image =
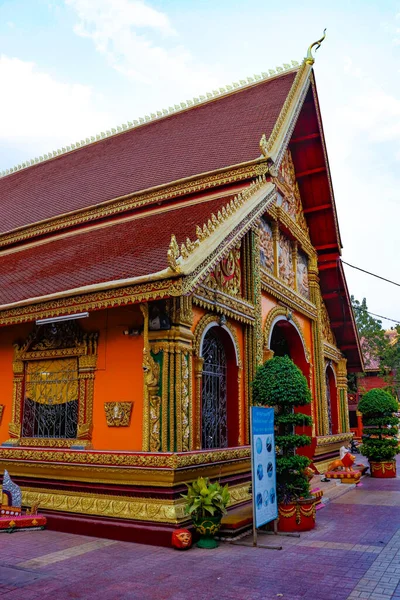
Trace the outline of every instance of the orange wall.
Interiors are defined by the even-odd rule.
[[[137,306],[130,306],[92,313],[85,323],[85,330],[99,331],[98,360],[95,376],[93,418],[93,435],[92,440],[94,449],[111,450],[142,450],[143,399],[143,373],[142,366],[143,344],[143,335],[135,336],[124,335],[123,331],[140,323],[140,318]],[[104,402],[127,401],[133,402],[130,427],[107,427],[104,409]]]
[[[143,352],[143,335],[133,337],[123,335],[123,331],[131,327],[139,326],[143,321],[138,306],[129,306],[91,313],[88,319],[79,322],[84,331],[99,331],[99,337],[97,369],[95,373],[93,409],[93,435],[92,440],[94,449],[111,450],[142,450],[143,388],[142,356]],[[0,404],[5,405],[0,430],[0,444],[9,438],[8,425],[11,420],[13,381],[12,363],[13,357],[13,342],[24,341],[32,329],[32,324],[20,326],[0,328]],[[130,427],[107,427],[103,403],[107,401],[132,401],[133,405]]]
[[[12,365],[14,349],[12,344],[17,341],[22,342],[29,334],[31,330],[31,325],[19,325],[17,326],[0,328],[0,404],[5,406],[2,419],[0,426],[0,443],[2,443],[10,437],[8,431],[8,426],[11,421],[13,388],[13,374]]]

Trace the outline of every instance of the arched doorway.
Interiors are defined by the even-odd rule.
[[[275,356],[289,356],[300,369],[309,381],[310,367],[306,357],[305,349],[300,334],[295,326],[291,321],[284,317],[278,317],[271,327],[271,330],[269,344],[269,348],[273,351]]]
[[[238,445],[239,408],[238,397],[238,372],[237,359],[234,345],[229,333],[223,327],[215,325],[206,330],[202,340],[201,349],[201,356],[203,360],[201,398],[201,437],[203,449],[224,448]]]
[[[274,356],[289,356],[302,372],[306,378],[309,385],[310,377],[310,365],[308,361],[308,353],[300,332],[295,323],[287,317],[282,315],[277,317],[272,323],[268,341],[269,349],[273,351]],[[312,426],[296,427],[296,433],[308,435],[312,437]],[[311,458],[313,453],[312,445],[297,450],[298,454],[303,454]],[[294,412],[301,412],[306,414],[312,416],[311,404],[303,407],[296,408]]]
[[[328,422],[328,431],[329,435],[336,434],[338,433],[338,414],[337,391],[336,380],[334,372],[332,367],[329,362],[326,367],[325,373],[326,393],[327,400]]]

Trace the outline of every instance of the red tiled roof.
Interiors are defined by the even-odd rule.
[[[94,205],[124,195],[198,174],[237,164],[257,158],[260,154],[259,141],[263,133],[269,137],[293,82],[296,72],[290,72],[274,79],[264,81],[211,102],[128,131],[0,179],[0,204],[1,210],[0,233],[62,214]]]
[[[57,239],[16,252],[0,255],[0,305],[2,305],[94,284],[146,275],[165,269],[167,265],[167,254],[172,232],[180,245],[188,236],[196,240],[195,231],[196,225],[201,225],[228,203],[230,197],[224,197],[172,209],[113,224],[107,227],[83,230],[73,235]]]

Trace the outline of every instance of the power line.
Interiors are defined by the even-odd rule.
[[[352,265],[341,259],[341,262],[352,268],[360,271],[380,279],[397,286],[400,287],[400,283],[395,282],[383,277],[365,270],[359,267]],[[384,318],[386,317],[381,317]],[[388,319],[391,320],[393,319]]]
[[[360,307],[356,306],[353,306],[353,309],[356,310],[361,310],[372,316],[378,317],[395,323],[400,325],[400,321],[390,318],[380,315],[367,311],[361,306]]]

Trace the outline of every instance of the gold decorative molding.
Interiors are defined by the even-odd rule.
[[[244,323],[254,323],[254,305],[241,298],[234,297],[224,292],[208,288],[204,285],[200,284],[194,291],[193,302],[197,305],[207,309],[230,317],[237,321]]]
[[[139,498],[135,497],[99,494],[95,493],[75,492],[42,488],[38,489],[29,487],[22,487],[22,503],[26,506],[40,505],[40,508],[45,510],[105,517],[162,523],[169,523],[173,524],[186,522],[190,518],[185,512],[185,504],[182,498],[168,500],[148,497]],[[229,506],[234,506],[250,499],[249,482],[229,487],[230,499]]]
[[[180,250],[174,234],[171,235],[171,240],[167,255],[167,260],[170,267],[175,273],[181,273],[183,264],[195,253],[198,255],[200,246],[215,233],[219,241],[222,228],[225,222],[242,208],[252,196],[256,195],[268,183],[265,175],[260,175],[257,179],[251,182],[250,185],[225,204],[216,216],[213,212],[207,222],[201,225],[197,225],[196,230],[197,239],[193,241],[188,238],[181,245]],[[204,244],[208,252],[209,251],[208,244]],[[212,270],[213,266],[209,269],[209,273]]]
[[[0,247],[6,246],[30,239],[34,237],[46,235],[63,229],[70,228],[123,213],[145,206],[207,190],[212,188],[247,180],[268,173],[268,167],[264,159],[256,159],[243,164],[227,167],[210,173],[206,173],[138,192],[104,202],[96,206],[59,216],[0,235]]]
[[[182,282],[178,280],[161,280],[161,281],[107,290],[41,302],[0,311],[0,325],[9,325],[24,322],[34,321],[38,319],[70,314],[85,310],[89,311],[96,310],[146,301],[155,297],[160,298],[181,295]]]
[[[341,442],[347,442],[351,440],[354,434],[350,433],[339,433],[341,434],[336,434],[325,436],[318,436],[317,439],[317,446],[322,446],[331,444],[335,444]]]
[[[122,401],[124,402],[108,402],[104,403],[105,414],[106,418],[107,425],[110,427],[128,427],[130,423],[131,414],[133,406],[133,402]]]
[[[163,523],[177,523],[187,520],[184,510],[184,503],[183,499],[175,500],[170,500],[151,498],[141,498],[116,496],[93,493],[78,492],[49,489],[22,488],[22,504],[27,505],[39,504],[41,509],[106,517]]]
[[[140,467],[170,469],[190,468],[205,465],[217,464],[232,461],[249,461],[251,451],[249,446],[219,450],[209,450],[180,453],[116,452],[57,450],[14,448],[0,447],[0,462],[7,461],[26,461],[41,463],[60,463],[72,465],[86,465],[102,467]]]

